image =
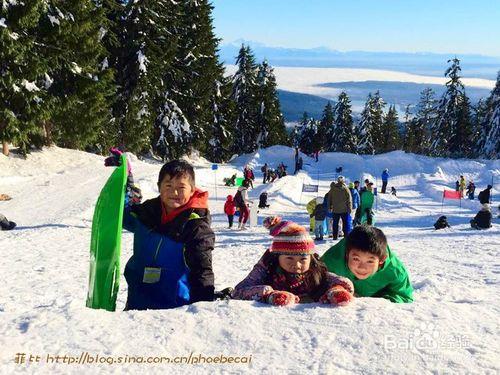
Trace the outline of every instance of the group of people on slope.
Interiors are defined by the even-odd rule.
[[[226,201],[224,205],[224,211],[228,219],[229,228],[232,228],[233,224],[234,217],[238,209],[239,214],[238,229],[242,230],[246,229],[246,225],[249,218],[250,212],[250,205],[254,203],[249,199],[248,194],[249,182],[245,179],[240,187],[239,186],[236,193],[234,196],[230,195],[227,196]]]
[[[329,237],[335,240],[340,236],[343,237],[347,236],[353,227],[361,224],[363,216],[367,225],[372,225],[373,221],[373,216],[372,205],[361,206],[361,198],[364,193],[373,195],[374,189],[374,184],[367,179],[365,181],[365,186],[360,189],[360,182],[356,180],[347,185],[344,176],[338,176],[337,181],[330,183],[330,189],[323,198],[319,197],[312,200],[307,204],[306,208],[310,216],[310,231],[315,233],[315,240],[322,240],[325,233],[329,233]]]
[[[478,199],[481,207],[477,214],[470,221],[471,227],[475,229],[488,229],[492,227],[492,219],[493,217],[491,209],[491,195],[492,185],[487,185],[486,189],[482,190],[478,195]],[[443,215],[439,217],[434,226],[436,230],[450,227],[447,217]],[[475,185],[470,181],[467,194],[472,201],[474,198]],[[461,175],[461,182],[457,181],[457,187],[456,191],[460,191],[460,186],[465,186],[465,179]],[[499,219],[500,217],[500,205],[499,207]]]
[[[280,162],[276,168],[277,169],[270,168],[268,164],[266,163],[261,167],[261,171],[263,175],[263,184],[269,183],[273,183],[276,179],[279,179],[287,175],[287,166],[282,162]]]

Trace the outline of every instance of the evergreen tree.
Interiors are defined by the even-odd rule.
[[[125,2],[121,0],[96,0],[95,2],[96,6],[102,9],[104,17],[100,26],[100,35],[103,46],[107,49],[107,55],[100,64],[104,68],[110,67],[116,71],[119,67],[120,53],[122,40],[126,31],[124,28],[124,21],[126,17],[125,10]]]
[[[208,132],[209,134],[209,142],[210,147],[207,148],[206,154],[208,159],[215,162],[223,162],[231,157],[231,130],[232,118],[234,111],[234,103],[230,98],[232,87],[232,85],[229,79],[224,79],[223,82],[215,82],[217,95],[213,98],[213,120]]]
[[[411,110],[411,106],[409,103],[405,108],[404,122],[403,143],[403,150],[407,152],[415,153],[418,148],[418,143],[417,138],[415,134],[417,125],[416,126],[417,119],[412,116]]]
[[[355,131],[353,122],[351,105],[349,97],[345,92],[341,92],[338,98],[334,111],[334,123],[333,127],[334,129],[335,151],[341,152],[354,153],[356,150],[356,142]]]
[[[158,155],[160,155],[164,161],[178,158],[185,154],[191,140],[191,133],[190,124],[175,102],[167,97],[165,97],[163,101],[163,106],[160,110],[157,120],[157,129],[159,129],[159,134],[155,145],[154,148]]]
[[[371,93],[368,96],[368,97],[363,110],[361,114],[361,118],[356,129],[356,135],[358,142],[357,153],[362,154],[375,154],[375,146],[373,136],[373,125],[375,121],[374,116],[374,102]]]
[[[258,132],[257,143],[257,147],[268,147],[272,145],[279,144],[286,139],[286,130],[284,120],[280,110],[280,105],[277,93],[277,88],[276,79],[272,68],[265,60],[259,65],[256,82],[257,84],[256,98],[257,108],[256,127]]]
[[[421,154],[425,154],[429,152],[431,141],[431,130],[436,120],[436,100],[434,91],[430,88],[426,88],[421,93],[419,102],[417,106],[417,112],[415,120],[413,123],[414,146],[410,152]]]
[[[50,77],[45,75],[47,63],[38,53],[37,35],[40,18],[46,13],[47,7],[45,1],[39,0],[34,0],[29,2],[3,2],[0,8],[0,113],[0,140],[3,145],[3,154],[9,154],[7,143],[12,141],[19,146],[22,153],[26,154],[29,150],[33,138],[41,135],[40,123],[48,118],[50,114],[44,98],[45,92],[44,80],[47,76],[46,86],[50,84]]]
[[[460,80],[460,62],[458,58],[447,61],[452,64],[446,71],[444,75],[450,79],[446,84],[446,90],[439,103],[437,114],[437,120],[432,130],[432,137],[434,140],[431,145],[430,150],[431,155],[447,157],[454,156],[465,156],[469,155],[471,137],[472,133],[469,115],[469,104],[465,94],[464,86]]]
[[[388,152],[400,149],[400,133],[398,123],[398,115],[395,106],[391,105],[389,108],[389,110],[384,119],[382,130],[383,137],[382,138],[382,152]]]
[[[217,100],[217,82],[222,83],[224,76],[224,66],[218,62],[217,49],[219,40],[215,35],[212,22],[212,14],[213,7],[208,0],[186,0],[179,3],[180,8],[177,28],[178,44],[174,65],[179,74],[175,82],[175,87],[170,88],[171,97],[183,112],[191,125],[192,131],[192,146],[203,153],[207,145],[206,140],[213,121],[213,105]]]
[[[128,2],[125,13],[127,15],[123,22],[124,33],[121,42],[123,52],[120,56],[117,82],[121,88],[116,103],[114,112],[119,129],[118,140],[129,151],[138,153],[147,151],[153,146],[162,144],[164,139],[170,138],[164,135],[169,129],[164,127],[164,118],[185,118],[180,115],[182,111],[171,97],[170,89],[177,82],[178,72],[174,69],[173,62],[177,46],[177,39],[174,32],[177,25],[176,20],[179,12],[178,4],[165,0],[144,0],[140,1]],[[183,136],[182,141],[172,147],[182,147],[190,142],[190,133],[184,131],[180,133],[172,133],[173,138]],[[175,111],[168,115],[169,110]],[[182,126],[178,129],[188,129]],[[162,157],[167,158],[159,151]]]
[[[320,138],[318,135],[318,124],[313,117],[312,118],[304,119],[301,125],[302,127],[300,134],[299,147],[302,152],[309,155],[316,151],[319,147],[318,142]]]
[[[323,111],[322,118],[320,122],[319,128],[319,132],[323,137],[323,141],[321,145],[320,149],[323,148],[327,151],[334,151],[336,145],[335,134],[333,105],[329,100]]]
[[[258,133],[256,127],[256,104],[255,100],[256,88],[256,68],[255,59],[249,47],[242,45],[239,52],[236,62],[238,67],[237,71],[233,77],[233,89],[232,98],[235,102],[236,106],[236,119],[234,127],[234,138],[233,149],[235,153],[240,154],[253,152],[257,147],[257,139]]]
[[[467,96],[464,94],[460,103],[457,118],[456,126],[450,141],[450,147],[449,151],[451,157],[472,157],[474,153],[473,136],[473,126],[471,118],[470,102]]]
[[[64,147],[83,149],[93,146],[103,141],[102,134],[111,121],[110,100],[114,96],[113,71],[108,67],[103,67],[102,62],[107,56],[107,51],[102,42],[102,28],[106,21],[104,9],[91,0],[70,0],[62,2],[55,0],[49,1],[48,11],[41,20],[39,31],[41,43],[46,46],[42,54],[50,63],[48,74],[53,81],[47,90],[53,104],[51,118],[44,123],[46,143],[54,142]]]
[[[125,12],[126,8],[126,3],[121,0],[95,0],[96,6],[100,7],[104,16],[100,19],[102,23],[99,31],[102,45],[106,50],[106,55],[99,64],[102,70],[110,68],[113,73],[114,95],[108,98],[108,103],[111,112],[109,121],[106,125],[104,131],[100,133],[100,139],[98,140],[97,149],[107,152],[110,146],[121,143],[119,136],[120,132],[120,121],[117,121],[117,116],[120,117],[120,113],[115,111],[120,107],[117,104],[117,100],[120,95],[119,77],[121,76],[121,66],[124,42],[126,39],[126,33],[125,24],[126,16]]]
[[[291,133],[290,134],[290,141],[289,143],[295,148],[300,147],[300,145],[302,141],[302,137],[304,130],[307,125],[309,121],[309,116],[307,112],[304,112],[302,117],[298,124],[295,125]]]
[[[483,129],[484,121],[488,111],[487,102],[484,98],[481,98],[475,106],[471,106],[472,116],[472,134],[471,141],[473,149],[472,153],[474,157],[481,157],[481,153],[484,148],[484,142],[483,133],[485,133],[485,129]]]
[[[485,131],[483,155],[488,158],[494,159],[500,157],[500,71],[497,77],[496,85],[487,100],[487,112],[483,122],[485,125],[482,127]]]
[[[384,148],[384,135],[383,131],[384,113],[385,103],[381,96],[378,90],[374,95],[372,99],[372,113],[371,117],[372,121],[372,125],[371,127],[373,143],[375,148],[375,152],[378,153],[383,152]]]

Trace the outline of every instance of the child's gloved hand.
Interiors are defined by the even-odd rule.
[[[119,149],[119,148],[114,147],[110,149],[111,156],[105,159],[105,166],[120,166],[121,164],[121,156],[124,152]],[[127,159],[127,175],[130,176],[132,175],[132,169],[131,165],[130,160]]]
[[[299,297],[292,293],[284,291],[272,291],[266,298],[267,303],[272,305],[279,306],[293,305],[294,304],[299,303],[300,299]]]
[[[120,160],[121,154],[122,156],[122,151],[121,151],[117,148],[114,147],[110,149],[110,153],[113,155],[105,159],[105,166],[118,166],[121,164]]]
[[[133,205],[140,204],[142,200],[142,195],[141,190],[134,182],[133,176],[130,174],[127,179],[126,192],[126,201],[127,205]]]
[[[329,304],[344,306],[348,304],[352,301],[354,297],[350,292],[340,285],[336,285],[327,290],[325,294],[320,298],[320,302],[324,303]]]

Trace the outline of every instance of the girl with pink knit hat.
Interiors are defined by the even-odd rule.
[[[327,271],[326,266],[319,260],[319,256],[314,251],[314,242],[305,228],[292,221],[282,221],[280,217],[276,216],[264,219],[264,226],[268,228],[273,239],[271,246],[264,254],[247,277],[236,286],[232,293],[232,299],[253,300],[278,306],[291,305],[297,303],[321,302],[326,304],[341,305],[347,305],[353,298],[354,289],[352,283],[349,279],[341,277]]]

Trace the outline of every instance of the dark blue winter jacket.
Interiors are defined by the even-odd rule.
[[[387,171],[383,171],[382,176],[382,180],[383,182],[387,182],[389,178],[389,173]]]
[[[208,210],[198,209],[192,209],[184,211],[167,224],[161,224],[161,204],[158,197],[138,206],[126,207],[124,212],[123,227],[134,233],[134,241],[133,254],[126,265],[124,275],[128,284],[128,296],[125,310],[165,309],[173,308],[202,300],[213,301],[214,279],[211,262],[211,254],[214,244],[214,235],[208,219]]]

